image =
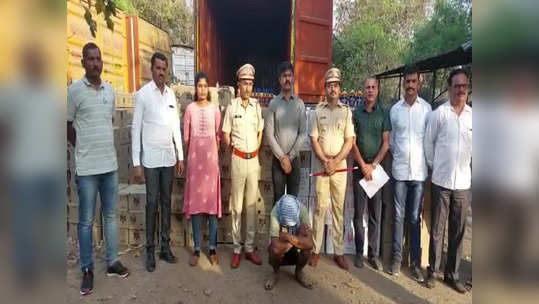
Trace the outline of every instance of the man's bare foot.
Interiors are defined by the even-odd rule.
[[[279,279],[279,273],[277,272],[273,272],[266,281],[264,286],[266,290],[272,290],[277,283]]]
[[[314,282],[306,275],[305,271],[301,270],[303,271],[296,272],[295,276],[297,281],[304,287],[308,289],[313,289],[314,287]]]

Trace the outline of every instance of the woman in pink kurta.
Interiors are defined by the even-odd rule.
[[[200,254],[200,223],[202,215],[207,215],[209,220],[210,240],[210,262],[215,265],[219,262],[216,254],[217,232],[217,217],[221,217],[221,204],[220,183],[218,159],[218,150],[220,134],[220,113],[218,107],[210,102],[207,77],[204,73],[198,73],[195,78],[195,102],[189,104],[185,110],[183,132],[188,153],[185,190],[184,194],[183,211],[187,219],[191,218],[194,244],[194,253],[189,262],[191,266],[197,265]]]

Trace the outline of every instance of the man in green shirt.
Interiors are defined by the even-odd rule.
[[[295,273],[296,280],[303,286],[309,289],[313,289],[313,282],[308,278],[303,270],[310,258],[313,245],[312,232],[309,223],[309,216],[306,208],[295,196],[286,194],[277,201],[272,210],[270,217],[270,233],[271,243],[269,248],[269,264],[272,265],[274,271],[265,284],[265,290],[272,290],[279,278],[279,272],[280,266],[296,266]]]
[[[363,215],[368,204],[368,228],[368,254],[369,262],[375,270],[382,270],[382,264],[379,258],[380,248],[381,197],[381,190],[370,199],[358,182],[363,178],[368,180],[372,179],[372,172],[384,158],[389,148],[389,132],[391,128],[388,112],[377,103],[379,85],[376,78],[367,78],[364,85],[364,99],[353,112],[353,122],[356,135],[356,139],[352,148],[355,166],[359,166],[362,170],[355,170],[353,183],[354,199],[354,220],[356,255],[354,265],[359,268],[363,267],[363,253],[365,233],[363,225]]]

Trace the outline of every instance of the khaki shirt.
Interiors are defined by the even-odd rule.
[[[346,138],[353,137],[355,136],[354,127],[352,123],[352,113],[348,106],[339,102],[335,108],[331,109],[326,101],[324,101],[317,106],[311,120],[311,127],[310,136],[319,142],[323,152],[328,156],[336,156],[341,150]]]
[[[246,108],[243,107],[241,98],[235,98],[227,108],[223,121],[222,132],[231,134],[231,143],[233,147],[243,152],[254,152],[258,147],[258,133],[263,131],[264,121],[262,117],[260,106],[257,99],[250,98]]]

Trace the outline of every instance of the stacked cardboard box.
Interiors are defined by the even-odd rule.
[[[134,105],[134,95],[131,93],[129,93],[115,92],[115,107],[118,108],[132,108]]]
[[[124,108],[122,109],[116,109],[113,120],[114,142],[117,155],[118,165],[118,177],[120,183],[129,183],[129,174],[132,168],[131,137],[131,127],[133,116],[133,108]]]
[[[123,245],[136,246],[144,245],[146,241],[146,190],[144,185],[132,184],[131,185],[121,184],[119,190],[117,214],[117,218],[118,242]],[[185,242],[185,230],[183,221],[183,217],[177,210],[178,199],[172,202],[171,222],[170,237],[172,246],[184,246]],[[159,240],[160,218],[159,211],[156,215],[157,219],[155,229],[155,234],[154,238],[156,246],[159,244]],[[157,207],[158,212],[160,207]]]

